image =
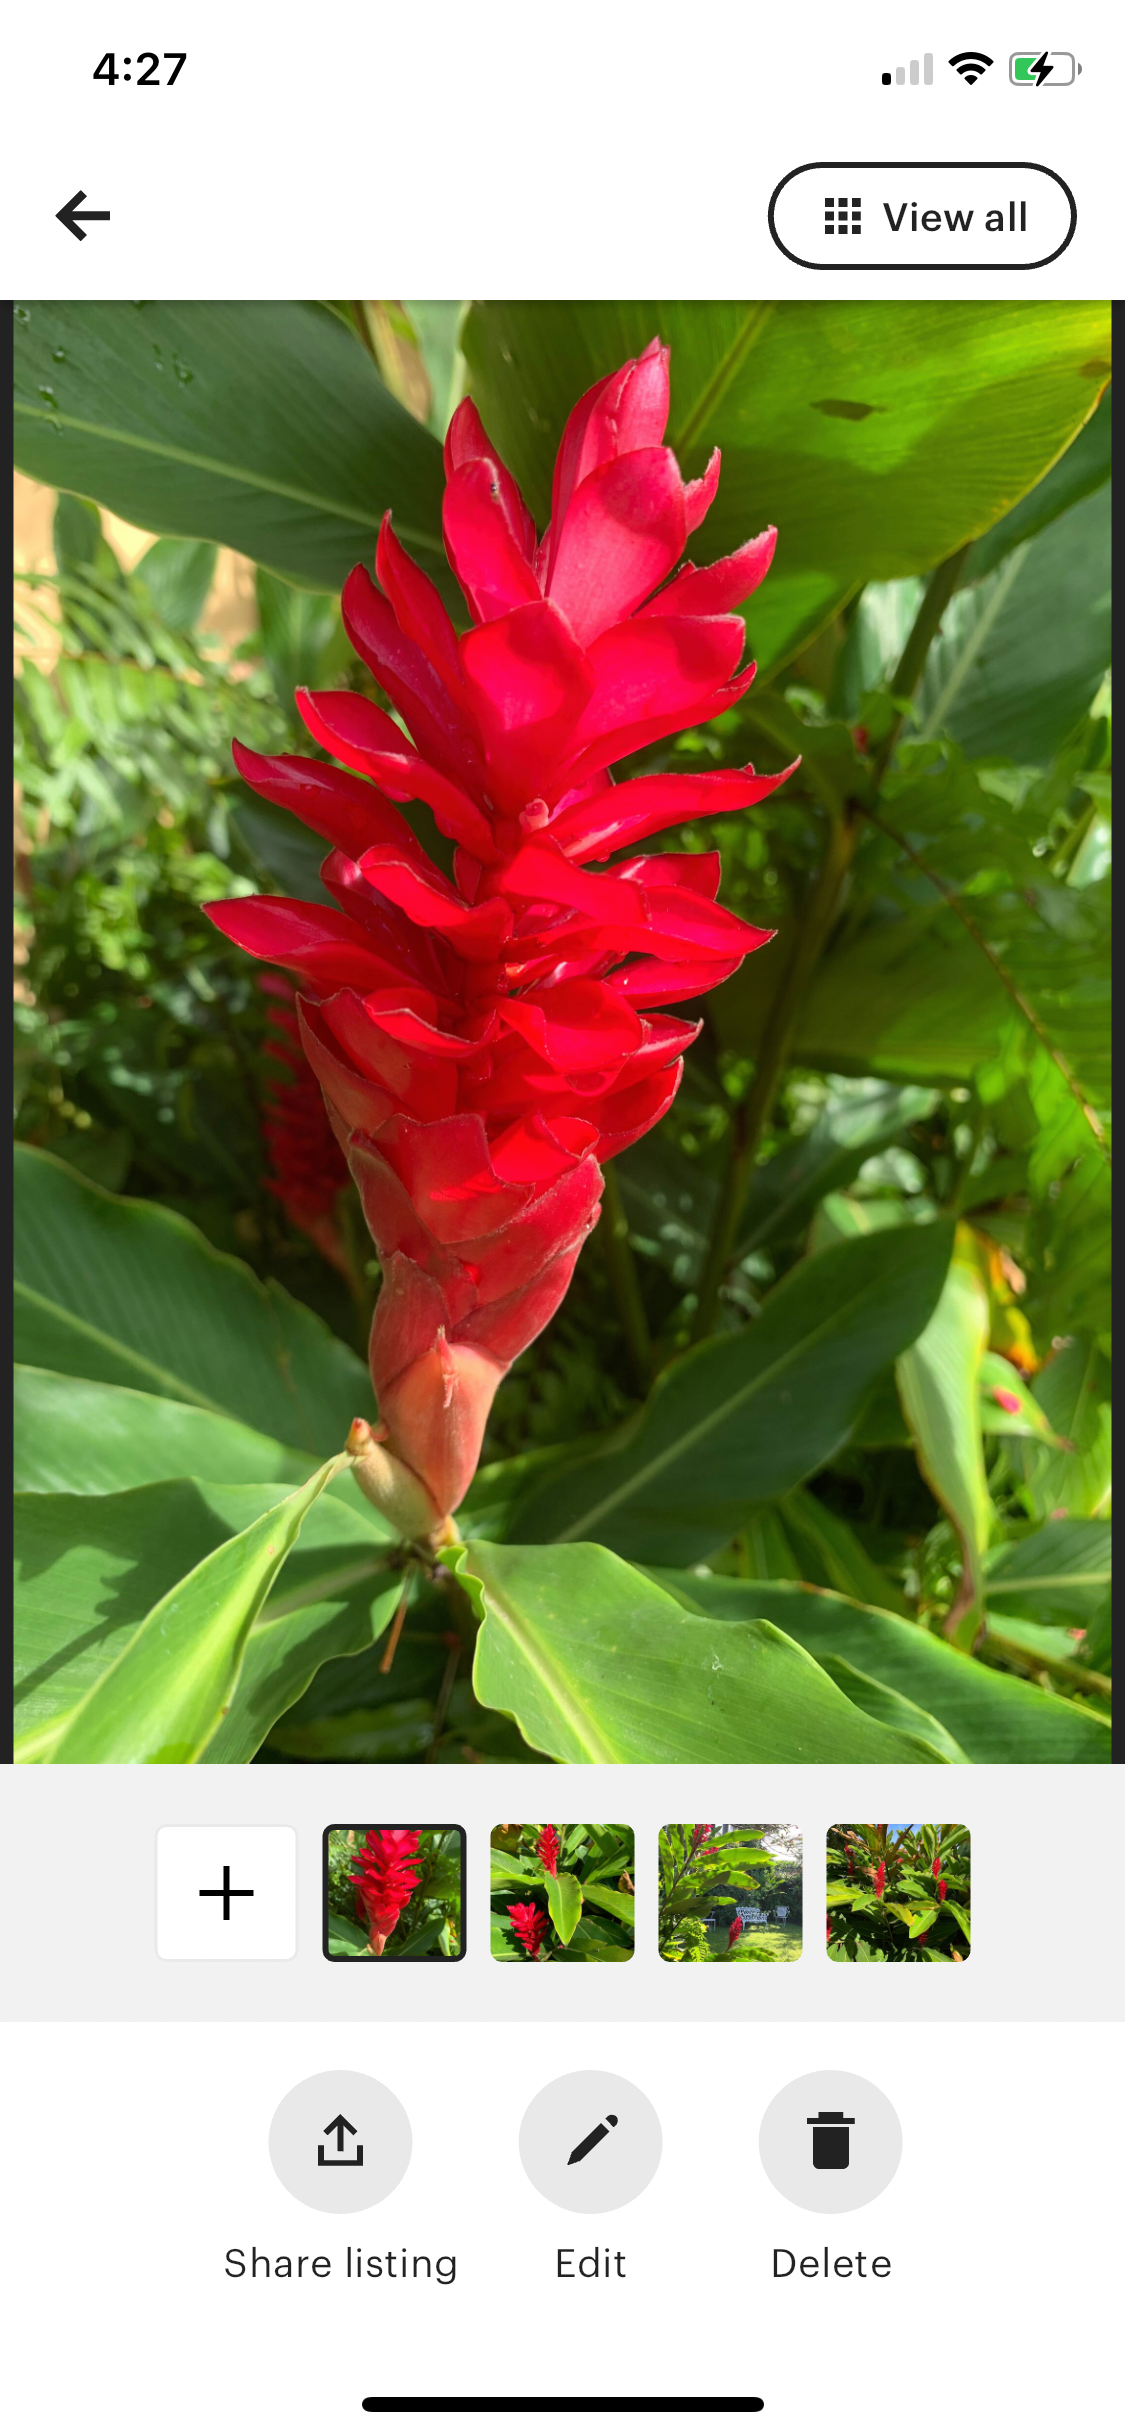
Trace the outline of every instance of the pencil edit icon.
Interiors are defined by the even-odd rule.
[[[610,2129],[617,2126],[618,2118],[614,2113],[608,2113],[603,2121],[599,2122],[570,2153],[567,2161],[570,2166],[581,2161],[603,2140],[608,2137]]]

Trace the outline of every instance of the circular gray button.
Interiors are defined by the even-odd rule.
[[[636,2198],[652,2180],[660,2161],[663,2134],[652,2103],[633,2084],[610,2073],[586,2071],[566,2075],[547,2084],[530,2103],[520,2127],[519,2152],[524,2169],[536,2189],[551,2202],[575,2213],[610,2212]]]
[[[408,2116],[394,2093],[370,2076],[354,2072],[326,2072],[306,2079],[292,2088],[277,2108],[270,2125],[269,2152],[274,2171],[289,2193],[307,2205],[328,2213],[350,2213],[369,2208],[387,2197],[401,2182],[411,2158],[412,2138]]]
[[[783,2196],[805,2209],[821,2213],[843,2213],[864,2206],[883,2191],[896,2173],[902,2153],[902,2131],[896,2112],[882,2092],[864,2078],[837,2070],[805,2075],[791,2083],[773,2099],[762,2120],[759,2143],[761,2161],[768,2178]]]

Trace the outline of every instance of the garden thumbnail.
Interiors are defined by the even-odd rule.
[[[833,1826],[827,1837],[827,1951],[831,1962],[963,1963],[969,1959],[971,1944],[970,1833],[964,1825],[908,1824]]]
[[[659,1951],[665,1962],[794,1962],[801,1956],[803,1909],[801,1830],[793,1825],[738,1826],[697,1823],[665,1826],[659,1836]]]

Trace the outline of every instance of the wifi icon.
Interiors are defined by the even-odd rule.
[[[972,85],[976,83],[993,63],[992,59],[982,52],[966,51],[955,55],[950,59],[949,64],[967,84]]]

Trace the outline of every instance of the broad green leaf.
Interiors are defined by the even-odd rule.
[[[1035,1378],[1036,1402],[1058,1435],[1069,1442],[1072,1451],[1056,1453],[1028,1448],[1019,1450],[1020,1469],[1036,1514],[1043,1519],[1060,1509],[1065,1518],[1095,1516],[1108,1504],[1112,1475],[1112,1440],[1109,1366],[1091,1335],[1077,1333],[1060,1349]]]
[[[897,1384],[921,1471],[957,1531],[964,1568],[957,1609],[974,1614],[980,1606],[984,1556],[994,1519],[984,1466],[980,1419],[980,1368],[987,1347],[989,1327],[988,1296],[972,1253],[963,1256],[959,1247],[950,1265],[937,1307],[924,1332],[896,1363]]]
[[[338,601],[335,593],[313,593],[291,585],[261,566],[256,573],[256,591],[263,653],[280,706],[292,717],[292,699],[298,687],[315,689],[346,673],[352,652],[344,632]]]
[[[541,1482],[518,1509],[510,1529],[522,1540],[596,1541],[648,1562],[689,1563],[724,1545],[756,1505],[781,1496],[826,1462],[847,1437],[872,1379],[924,1329],[940,1292],[950,1252],[950,1231],[943,1225],[899,1229],[882,1237],[845,1243],[796,1266],[769,1297],[754,1324],[700,1345],[664,1371],[643,1409],[594,1454]]]
[[[1020,764],[1046,763],[1090,707],[1110,660],[1110,505],[1107,487],[1080,501],[1034,539],[1020,543],[994,572],[952,600],[928,657],[916,707],[922,735],[949,734],[971,755],[1007,755]]]
[[[797,1021],[792,1052],[795,1062],[831,1073],[878,1075],[903,1082],[968,1084],[978,1066],[995,1052],[998,1031],[1011,1009],[1003,988],[958,920],[939,911],[896,915],[883,909],[846,927],[839,944],[818,966]],[[739,973],[707,1002],[721,1043],[732,1050],[754,1049],[775,989],[762,957],[748,959]]]
[[[137,563],[133,574],[146,584],[158,617],[173,633],[194,629],[200,619],[214,578],[217,554],[214,544],[168,537],[155,540]]]
[[[826,1675],[782,1632],[759,1621],[716,1622],[601,1547],[496,1547],[474,1541],[458,1560],[459,1572],[481,1619],[473,1679],[479,1700],[514,1717],[527,1741],[558,1760],[603,1762],[935,1760],[931,1747],[885,1728],[844,1699]],[[757,1587],[739,1586],[751,1600]]]
[[[95,498],[142,529],[226,543],[296,583],[335,591],[356,561],[372,561],[381,515],[390,507],[400,540],[448,585],[441,535],[441,446],[386,389],[365,349],[332,314],[313,303],[132,302],[37,302],[16,312],[16,461],[40,482]]]
[[[992,1551],[987,1570],[987,1603],[1000,1625],[1005,1611],[1069,1628],[1086,1625],[1103,1602],[1110,1588],[1112,1531],[1110,1522],[1076,1518],[1048,1521],[1040,1530]]]
[[[368,1952],[370,1947],[370,1933],[358,1923],[329,1908],[327,1916],[327,1941],[329,1958],[354,1958]]]
[[[971,1928],[969,1915],[963,1906],[951,1900],[947,1899],[945,1908],[949,1910],[957,1921],[967,1941],[971,1943]]]
[[[942,1758],[951,1763],[967,1763],[966,1754],[938,1720],[889,1685],[865,1673],[841,1656],[822,1654],[818,1662],[848,1699],[881,1722],[930,1743]]]
[[[971,1762],[982,1763],[1110,1762],[1110,1736],[1105,1721],[1078,1705],[982,1664],[919,1626],[826,1591],[790,1582],[748,1584],[726,1576],[658,1571],[651,1576],[680,1601],[714,1617],[735,1621],[764,1611],[779,1628],[821,1662],[835,1655],[899,1692],[944,1725]]]
[[[1044,1411],[1016,1368],[1001,1354],[986,1349],[977,1372],[981,1429],[985,1435],[1011,1437],[1037,1441],[1041,1446],[1062,1451],[1062,1443]]]
[[[540,522],[549,514],[551,464],[566,417],[579,394],[659,335],[671,345],[672,408],[667,436],[689,477],[700,473],[713,446],[723,451],[722,481],[699,555],[713,560],[771,521],[780,531],[774,569],[747,609],[749,648],[764,667],[786,656],[865,581],[922,573],[992,525],[1037,483],[1093,412],[1108,374],[1108,313],[1098,304],[830,300],[805,302],[477,303],[462,338],[472,389],[490,434],[515,471]]]
[[[909,1930],[910,1939],[914,1939],[928,1932],[938,1916],[938,1906],[928,1906],[912,1916],[912,1923]]]
[[[375,1646],[396,1613],[402,1589],[402,1576],[367,1538],[350,1539],[342,1528],[338,1500],[323,1501],[325,1544],[317,1546],[308,1524],[247,1639],[235,1692],[228,1709],[200,1757],[207,1766],[248,1762],[271,1735],[274,1725],[301,1697],[323,1665],[341,1657],[369,1651],[372,1676],[377,1666]]]
[[[973,545],[962,571],[961,586],[973,585],[999,565],[1015,547],[1035,536],[1080,500],[1099,490],[1109,480],[1112,460],[1112,422],[1111,399],[1107,389],[1093,415],[1041,480],[1003,517]]]
[[[67,1719],[50,1755],[55,1764],[100,1762],[163,1763],[197,1760],[230,1702],[247,1637],[310,1509],[347,1458],[334,1457],[302,1488],[206,1556],[153,1607],[111,1665]]]
[[[635,1922],[635,1897],[619,1889],[595,1880],[586,1880],[583,1891],[586,1902],[608,1913],[631,1928]]]
[[[160,1205],[108,1195],[50,1155],[21,1144],[16,1146],[16,1356],[32,1366],[141,1390],[233,1419],[316,1456],[342,1446],[355,1413],[372,1413],[370,1382],[359,1359],[274,1281],[263,1286],[242,1263],[216,1252],[188,1221]]]
[[[582,1910],[583,1892],[580,1882],[571,1873],[560,1872],[553,1876],[546,1874],[543,1884],[549,1914],[557,1935],[564,1946],[569,1944],[578,1925]]]
[[[112,1496],[27,1494],[16,1497],[16,1733],[29,1758],[46,1754],[76,1707],[101,1683],[153,1608],[206,1557],[279,1506],[279,1484],[220,1486],[178,1478]],[[363,1514],[341,1502],[342,1481],[308,1513],[300,1548],[294,1552],[250,1635],[236,1693],[218,1734],[222,1757],[250,1757],[271,1718],[295,1698],[315,1667],[339,1649],[363,1647],[387,1619],[388,1561],[393,1555],[382,1520],[368,1507]]]
[[[191,1476],[228,1482],[304,1481],[309,1471],[308,1456],[217,1412],[133,1389],[17,1364],[14,1373],[15,1485],[16,1490],[91,1495],[142,1486],[154,1480]]]

